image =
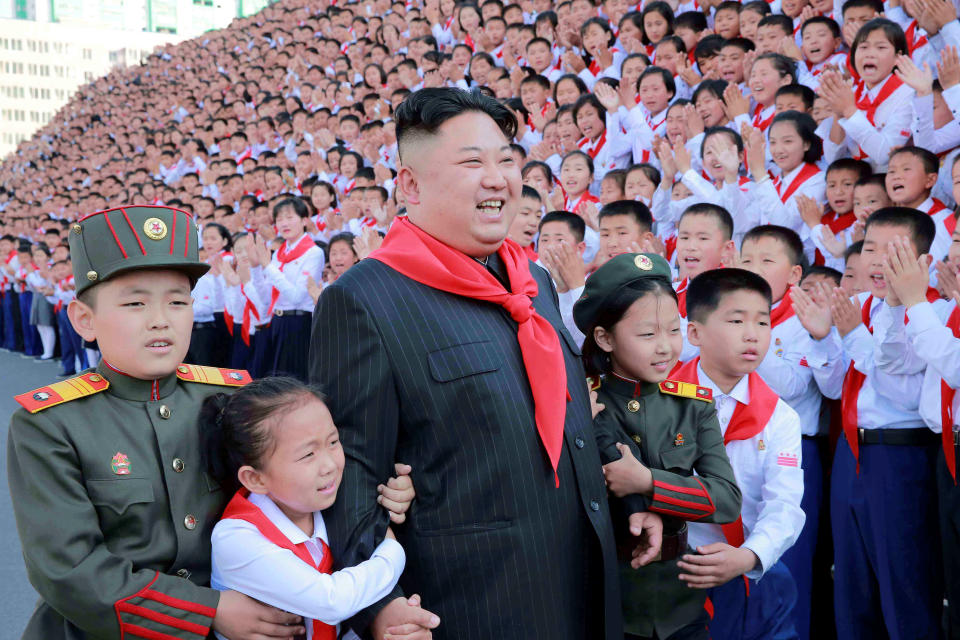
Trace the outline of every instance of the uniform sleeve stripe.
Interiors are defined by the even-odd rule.
[[[136,625],[128,624],[122,625],[122,633],[144,638],[151,640],[182,640],[176,636],[170,635],[149,629]]]
[[[692,509],[698,511],[703,511],[712,512],[713,508],[712,505],[683,500],[660,494],[656,494],[654,497],[654,502],[662,502],[676,506]]]
[[[706,514],[697,514],[670,509],[654,505],[650,507],[650,510],[659,513],[676,516],[682,519],[689,520],[696,520],[708,515]]]
[[[657,480],[654,483],[654,487],[673,492],[697,496],[705,497],[706,492],[702,488],[702,484],[700,489],[679,486],[670,484]]]
[[[694,480],[696,480],[703,490],[703,494],[709,502],[712,512],[716,512],[716,507],[712,500],[712,499],[709,493],[703,485],[702,481],[697,477],[693,476]]]
[[[146,599],[150,599],[175,608],[205,616],[210,618],[214,618],[216,614],[216,609],[201,604],[179,599],[150,589],[148,589],[137,595]]]
[[[120,611],[120,606],[129,600],[139,595],[148,590],[155,583],[159,576],[159,572],[157,571],[152,579],[141,591],[119,600],[115,603],[114,607],[117,619],[117,621],[121,631],[120,638],[123,640],[125,626]]]
[[[204,638],[209,631],[209,626],[198,624],[155,611],[148,608],[132,604],[128,602],[122,602],[117,605],[118,610],[142,617],[171,627],[194,633]]]

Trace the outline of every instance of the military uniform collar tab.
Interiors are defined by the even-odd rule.
[[[657,383],[638,381],[624,377],[612,372],[605,376],[604,381],[603,388],[611,390],[614,393],[628,397],[637,397],[643,395],[647,395],[656,392],[659,388]]]
[[[124,399],[141,402],[158,401],[171,394],[176,389],[178,382],[176,372],[155,380],[148,380],[136,378],[129,375],[102,359],[97,368],[97,372],[110,382],[109,393]]]

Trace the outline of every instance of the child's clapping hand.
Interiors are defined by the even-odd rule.
[[[379,485],[377,502],[388,511],[391,522],[398,524],[405,522],[407,512],[416,495],[410,474],[413,467],[398,462],[395,466],[396,476],[389,479],[385,485]]]

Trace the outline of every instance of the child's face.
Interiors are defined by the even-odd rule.
[[[916,206],[922,203],[928,196],[937,179],[937,173],[926,174],[922,161],[912,153],[899,153],[890,158],[885,181],[888,196],[893,203],[898,206]]]
[[[840,43],[840,39],[835,37],[827,25],[820,23],[814,23],[802,29],[802,41],[801,50],[804,57],[809,63],[816,64],[822,62],[835,53]]]
[[[568,195],[574,196],[578,196],[586,191],[592,179],[586,160],[580,156],[574,156],[563,162],[561,169],[561,181]]]
[[[770,321],[770,306],[765,298],[755,291],[739,290],[724,295],[716,309],[707,316],[703,322],[691,321],[688,327],[688,338],[691,344],[700,347],[700,357],[704,367],[727,378],[737,379],[754,371],[763,359],[769,349],[771,332]]]
[[[540,41],[536,43],[531,43],[527,48],[527,54],[528,60],[531,65],[538,73],[544,71],[552,62],[552,53],[550,47]]]
[[[684,200],[691,197],[693,194],[689,189],[682,181],[678,181],[673,186],[671,193],[671,201],[677,201]]]
[[[859,254],[852,254],[847,260],[841,283],[841,288],[847,295],[852,297],[865,290],[860,267],[861,262],[861,258]]]
[[[791,18],[795,18],[800,15],[804,7],[808,5],[808,0],[783,0],[782,5],[782,13]]]
[[[304,219],[297,215],[292,206],[284,206],[277,214],[274,222],[281,237],[288,241],[297,239],[304,233],[305,225]]]
[[[602,205],[605,205],[615,201],[624,199],[624,194],[616,179],[612,178],[604,178],[601,183],[599,198]]]
[[[755,62],[750,72],[749,85],[754,99],[763,106],[768,106],[774,104],[774,99],[777,91],[780,87],[791,83],[790,75],[781,76],[770,60],[764,59]]]
[[[883,267],[889,243],[899,236],[907,238],[912,248],[916,253],[916,247],[908,227],[899,225],[874,225],[867,226],[861,256],[862,272],[867,289],[877,298],[885,298],[888,290],[883,271]]]
[[[838,285],[833,279],[825,275],[817,273],[813,273],[805,277],[800,283],[800,287],[805,293],[810,294],[819,289],[823,285],[827,285],[831,290]]]
[[[788,94],[784,95],[779,95],[775,97],[774,106],[775,104],[775,113],[778,114],[788,111],[807,112],[806,106],[800,96],[793,94]]]
[[[826,179],[826,195],[829,205],[834,212],[838,214],[845,214],[851,211],[853,207],[854,191],[854,186],[859,175],[856,172],[848,170],[835,170],[827,172]]]
[[[887,37],[882,29],[873,29],[857,47],[855,65],[858,72],[869,88],[876,86],[892,73],[896,62],[897,52],[893,45]]]
[[[220,251],[225,246],[225,241],[218,230],[214,227],[207,226],[202,233],[203,247],[209,251],[215,253]]]
[[[758,12],[745,10],[740,13],[739,18],[739,32],[742,37],[755,41],[757,34],[757,26],[762,17]]]
[[[744,242],[741,248],[741,263],[742,267],[759,275],[765,279],[771,288],[774,301],[781,300],[791,286],[796,285],[800,280],[802,273],[801,265],[792,265],[787,254],[786,248],[780,240],[768,237],[762,237]]]
[[[878,15],[872,8],[866,7],[852,7],[843,12],[843,24],[851,24],[857,27],[853,31],[854,35],[858,29]],[[849,48],[852,44],[852,42],[843,41]]]
[[[523,179],[523,184],[534,188],[543,196],[549,195],[553,186],[543,170],[538,167],[535,167],[528,171],[526,175]]]
[[[720,78],[730,83],[738,84],[744,80],[744,67],[743,62],[745,53],[740,47],[729,45],[722,48],[718,57],[717,68]]]
[[[810,143],[805,141],[800,135],[794,123],[787,121],[780,121],[769,128],[769,145],[771,156],[784,175],[792,171],[803,163],[805,154],[810,147]]]
[[[644,31],[649,42],[654,43],[659,42],[664,36],[668,34],[669,26],[665,18],[659,13],[655,11],[650,11],[643,18]]]
[[[239,474],[241,481],[252,492],[268,495],[294,524],[313,536],[313,513],[329,508],[335,501],[345,462],[344,452],[339,439],[338,431],[326,406],[313,397],[308,401],[274,420],[264,427],[270,429],[274,446],[268,457],[261,462],[261,468],[241,467]]]
[[[564,245],[575,247],[581,255],[586,246],[582,241],[578,243],[567,223],[560,221],[554,221],[543,224],[538,239],[538,250],[542,251],[549,248],[554,248]]]
[[[91,308],[78,300],[67,309],[73,326],[84,339],[90,341],[97,340],[104,360],[131,377],[143,380],[153,380],[172,374],[185,357],[190,343],[193,321],[193,313],[190,280],[184,273],[178,271],[150,269],[123,274],[97,285],[94,291],[95,305]]]
[[[712,215],[688,214],[681,218],[678,228],[677,253],[679,274],[681,278],[692,278],[704,271],[719,268],[730,251],[733,243],[725,238],[718,222]]]
[[[631,251],[631,246],[635,243],[640,244],[645,234],[642,228],[632,216],[624,215],[614,215],[601,218],[599,225],[599,231],[601,250],[609,258]]]
[[[525,108],[529,111],[535,111],[539,112],[546,103],[548,92],[540,85],[534,82],[527,82],[521,86],[520,91],[521,100]]]
[[[726,39],[730,39],[738,36],[740,28],[740,14],[736,11],[732,9],[725,9],[716,12],[715,17],[714,31],[719,35]]]
[[[677,71],[677,65],[680,60],[685,57],[685,54],[681,54],[677,49],[676,45],[673,42],[667,41],[656,47],[655,56],[657,66],[667,69],[672,75],[676,75]]]
[[[650,75],[641,80],[639,88],[639,96],[642,103],[651,114],[657,114],[663,111],[668,105],[672,97],[665,86],[664,79],[659,75]]]
[[[613,371],[621,376],[640,381],[658,383],[664,381],[676,363],[683,346],[680,320],[677,302],[670,295],[648,293],[632,303],[620,320],[608,331],[598,327],[594,336],[599,347],[610,354]]]
[[[602,135],[605,130],[605,123],[600,117],[596,108],[591,105],[587,104],[581,107],[577,112],[576,122],[579,129],[583,136],[592,140],[597,138]]]
[[[947,262],[955,269],[960,268],[960,227],[954,231],[954,232],[951,238],[951,244],[948,251]]]
[[[864,221],[868,218],[870,214],[879,209],[889,206],[892,204],[885,190],[878,185],[874,184],[854,186],[854,193],[853,210],[858,220]]]
[[[357,257],[350,246],[345,241],[339,241],[332,244],[329,249],[330,253],[329,260],[330,266],[334,274],[338,276],[342,275],[351,266],[357,262]]]
[[[540,218],[541,218],[541,205],[540,201],[532,198],[525,197],[521,197],[519,207],[517,214],[508,230],[508,237],[522,247],[531,245],[537,232]]]
[[[634,170],[627,174],[625,182],[624,195],[626,199],[643,201],[649,203],[652,199],[656,186],[647,176],[642,170]]]
[[[755,40],[757,56],[764,53],[775,53],[779,51],[780,44],[783,39],[789,35],[778,25],[769,24],[762,26],[758,26]]]

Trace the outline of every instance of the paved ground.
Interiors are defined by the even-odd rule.
[[[6,455],[7,435],[10,417],[18,405],[13,399],[14,395],[36,388],[57,380],[58,362],[40,362],[25,359],[16,354],[0,350],[0,600],[3,604],[0,618],[5,621],[0,627],[0,640],[12,640],[19,637],[32,611],[37,596],[27,579],[21,555],[21,548],[14,521],[7,479]]]

